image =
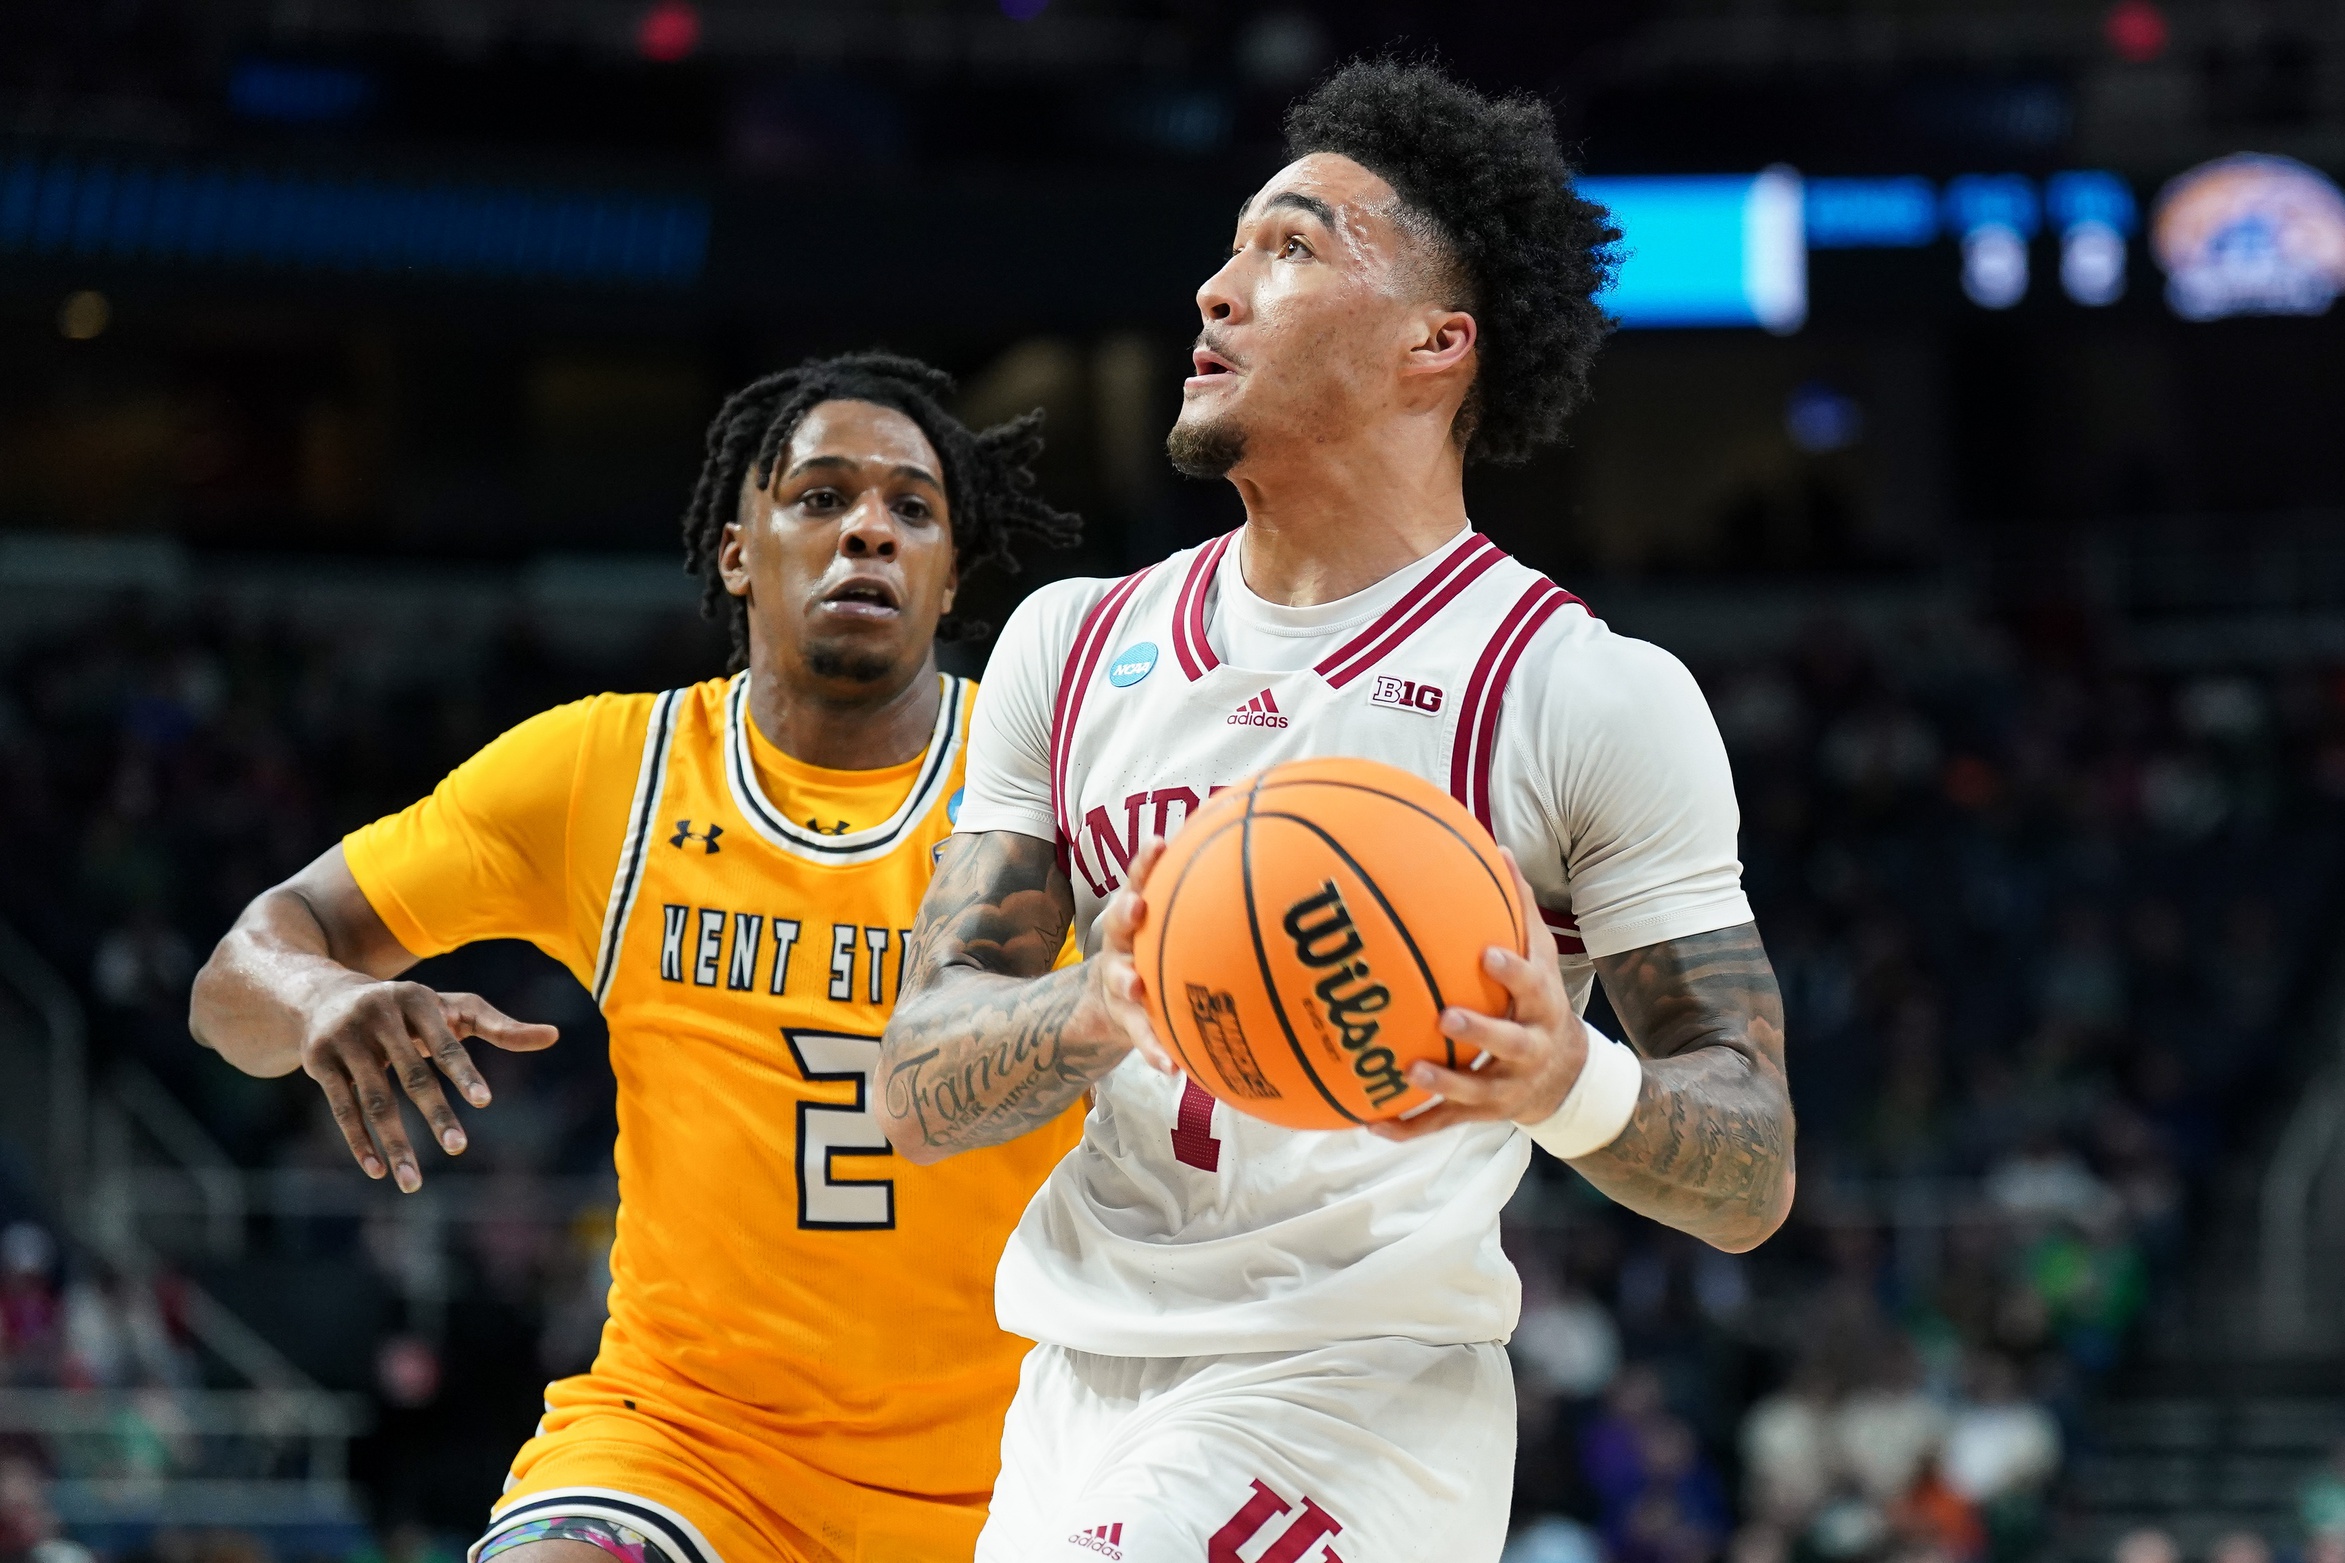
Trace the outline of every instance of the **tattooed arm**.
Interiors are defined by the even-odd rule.
[[[1637,1105],[1628,1125],[1609,1145],[1571,1164],[1616,1202],[1731,1251],[1752,1249],[1780,1226],[1791,1204],[1793,1120],[1786,1073],[1782,1008],[1777,983],[1754,924],[1746,924],[1604,957],[1594,963],[1613,1007],[1646,1065]]]
[[[1049,841],[997,830],[948,840],[907,945],[903,990],[882,1041],[879,1113],[888,1138],[907,1159],[925,1165],[963,1150],[1004,1142],[1050,1121],[1123,1060],[1146,1023],[1123,995],[1132,980],[1129,950],[1142,905],[1135,893],[1162,847],[1152,841],[1132,865],[1131,884],[1104,909],[1105,943],[1099,956],[1057,971],[1051,969],[1073,915],[1073,892]]]
[[[1789,1211],[1793,1189],[1793,1118],[1786,1077],[1782,1012],[1776,981],[1754,925],[1748,923],[1597,959],[1598,974],[1643,1063],[1637,1101],[1627,1125],[1605,1146],[1570,1163],[1616,1202],[1726,1250],[1744,1252],[1774,1233]],[[1451,1007],[1441,1019],[1443,1034],[1490,1055],[1482,1069],[1451,1071],[1426,1062],[1411,1067],[1411,1082],[1445,1097],[1443,1105],[1402,1123],[1375,1126],[1386,1138],[1411,1139],[1458,1122],[1495,1119],[1535,1125],[1557,1113],[1588,1060],[1588,1038],[1563,989],[1551,933],[1533,921],[1528,957],[1500,948],[1486,953],[1486,966],[1510,995],[1512,1014],[1502,1019]]]

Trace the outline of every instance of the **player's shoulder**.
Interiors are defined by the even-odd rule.
[[[1634,719],[1661,706],[1672,706],[1689,693],[1699,700],[1698,686],[1690,670],[1674,653],[1652,642],[1618,632],[1575,595],[1547,618],[1530,642],[1515,676],[1516,690],[1529,701],[1587,716]]]
[[[730,679],[719,676],[670,691],[606,691],[552,707],[524,721],[506,737],[573,745],[584,759],[614,750],[638,751],[655,718],[679,726],[697,719],[708,725],[720,725]]]

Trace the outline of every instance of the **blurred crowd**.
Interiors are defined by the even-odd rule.
[[[2177,1298],[2193,1196],[2290,1058],[2290,1032],[2345,875],[2345,677],[2123,671],[2074,619],[1975,622],[1926,644],[1878,645],[1824,622],[1777,655],[1699,667],[1737,769],[1748,886],[1783,986],[1801,1131],[1800,1207],[1785,1234],[1752,1257],[1726,1256],[1616,1212],[1564,1169],[1542,1162],[1508,1218],[1527,1303],[1514,1347],[1522,1405],[1518,1562],[2015,1563],[2044,1549],[2082,1405]],[[135,1063],[184,1104],[237,1164],[299,1180],[358,1178],[306,1080],[250,1081],[191,1043],[183,1019],[191,971],[242,904],[359,823],[407,803],[506,724],[597,687],[680,683],[717,665],[697,624],[652,627],[615,670],[554,653],[520,615],[477,634],[128,603],[7,650],[0,694],[0,915],[81,986],[92,1012],[95,1075]],[[257,1211],[244,1260],[182,1264],[326,1384],[370,1393],[380,1415],[357,1461],[386,1533],[461,1542],[535,1417],[541,1383],[591,1357],[606,1277],[611,1084],[592,1007],[565,974],[530,952],[491,946],[419,973],[565,1030],[551,1054],[485,1059],[500,1105],[479,1124],[434,1226],[394,1201]],[[0,1146],[0,1369],[11,1383],[184,1385],[204,1371],[175,1319],[170,1276],[137,1289],[78,1272],[46,1236],[36,1170]],[[336,1299],[286,1319],[284,1296]]]
[[[2330,673],[2148,673],[2113,668],[2078,619],[2052,615],[1969,625],[1921,645],[1879,646],[1819,623],[1782,657],[1700,670],[1737,768],[1747,883],[1784,991],[1802,1148],[1800,1205],[1788,1232],[1748,1261],[1715,1254],[1604,1210],[1552,1173],[1509,1241],[1526,1276],[1526,1319],[1514,1342],[1524,1413],[1521,1483],[1516,1563],[1604,1556],[1620,1563],[1889,1559],[1910,1563],[2012,1563],[2051,1544],[2063,1455],[2080,1441],[2087,1398],[2181,1302],[2185,1231],[2211,1216],[2208,1172],[2265,1110],[2265,1090],[2300,1058],[2285,1024],[2301,1011],[2345,881],[2345,679]]]

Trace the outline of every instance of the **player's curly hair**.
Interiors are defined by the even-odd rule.
[[[725,590],[718,563],[724,527],[736,519],[745,481],[764,489],[785,446],[809,410],[829,400],[859,400],[897,410],[919,426],[940,458],[957,564],[963,576],[990,564],[1012,572],[1019,568],[1013,545],[1019,539],[1064,548],[1081,540],[1080,517],[1048,506],[1035,492],[1034,462],[1043,447],[1040,409],[983,431],[973,431],[944,408],[956,387],[949,374],[911,358],[875,351],[811,360],[753,381],[727,398],[707,430],[705,459],[682,523],[687,572],[701,576],[703,616],[728,619],[732,652],[728,672],[748,666],[748,605]],[[976,640],[990,632],[983,622],[948,614],[938,623],[939,640]]]
[[[1470,459],[1518,463],[1562,437],[1564,421],[1585,397],[1591,363],[1612,323],[1593,299],[1617,261],[1610,248],[1622,237],[1604,209],[1578,196],[1548,105],[1527,93],[1491,98],[1456,80],[1436,65],[1383,58],[1347,63],[1287,112],[1284,125],[1289,157],[1329,151],[1350,158],[1392,184],[1406,209],[1403,220],[1451,263],[1455,304],[1477,320],[1479,372],[1459,415],[1458,431]]]

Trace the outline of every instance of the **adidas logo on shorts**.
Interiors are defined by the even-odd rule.
[[[1113,1522],[1075,1533],[1068,1538],[1070,1544],[1095,1552],[1112,1561],[1121,1558],[1120,1544],[1123,1527],[1122,1522]]]
[[[1289,724],[1288,718],[1278,710],[1270,690],[1266,688],[1226,717],[1226,724],[1268,728],[1286,728]]]

